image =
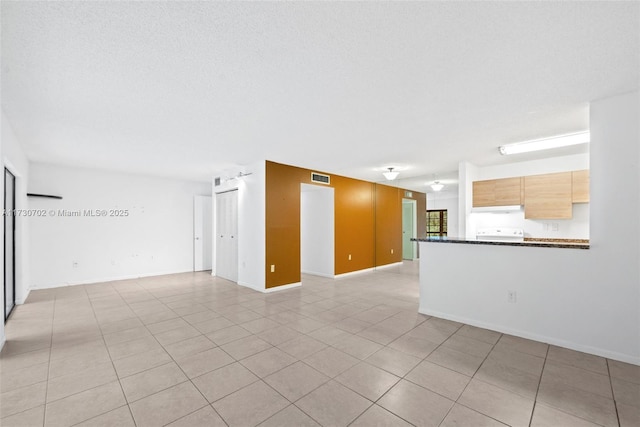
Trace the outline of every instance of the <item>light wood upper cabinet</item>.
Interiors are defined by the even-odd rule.
[[[520,205],[523,203],[522,196],[522,178],[516,176],[515,178],[497,179],[493,180],[473,181],[473,207],[503,206],[512,205]]]
[[[573,189],[572,180],[572,172],[559,173],[529,176],[524,177],[525,219],[568,219],[572,218]]]
[[[572,203],[587,203],[590,201],[589,184],[589,170],[582,170],[578,171],[572,171]]]

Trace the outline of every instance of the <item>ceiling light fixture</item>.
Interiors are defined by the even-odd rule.
[[[441,191],[444,187],[444,185],[440,183],[440,182],[436,180],[433,184],[430,185],[431,189],[436,192],[437,192]]]
[[[529,152],[549,149],[581,144],[590,142],[590,134],[589,130],[584,132],[581,132],[540,139],[527,141],[511,144],[503,145],[499,147],[500,154],[505,155],[517,154]]]
[[[383,172],[384,177],[388,180],[390,181],[396,179],[399,174],[399,172],[392,170],[395,168],[391,167],[388,167],[388,171],[387,172]]]

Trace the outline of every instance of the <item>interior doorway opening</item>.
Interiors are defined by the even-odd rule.
[[[410,239],[417,237],[417,204],[416,200],[408,199],[402,199],[402,258],[405,260],[413,260],[417,259],[416,242]]]
[[[320,185],[301,184],[300,229],[300,249],[301,273],[333,278],[335,274],[335,229],[334,188]]]

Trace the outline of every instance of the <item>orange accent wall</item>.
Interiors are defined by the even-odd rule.
[[[331,180],[335,190],[335,275],[375,267],[375,244],[374,183],[333,175]],[[351,253],[351,260],[348,259]]]
[[[329,186],[334,188],[335,219],[335,274],[341,274],[401,261],[402,251],[401,235],[402,231],[402,200],[405,190],[397,188],[330,174],[331,179]],[[265,267],[266,289],[300,281],[300,205],[301,183],[323,185],[311,182],[311,170],[266,161],[266,263]],[[426,233],[426,194],[413,192],[418,202],[419,235]],[[275,265],[275,271],[271,273],[271,265]],[[390,248],[394,248],[394,254],[390,255]]]
[[[401,190],[396,187],[392,187],[380,184],[376,184],[376,199],[375,208],[376,226],[375,241],[376,266],[385,265],[402,261],[402,201]]]

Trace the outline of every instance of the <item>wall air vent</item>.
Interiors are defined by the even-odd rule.
[[[330,183],[330,176],[313,172],[311,174],[311,181],[314,182],[329,185]]]
[[[214,186],[220,186],[221,182],[221,178],[220,177],[216,177],[214,180]]]

